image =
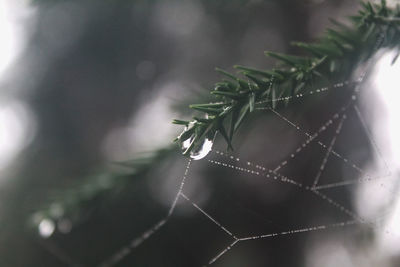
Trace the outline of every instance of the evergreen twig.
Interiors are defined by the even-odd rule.
[[[334,21],[335,29],[329,28],[319,41],[311,44],[299,42],[295,42],[291,44],[304,50],[308,56],[296,56],[272,52],[264,52],[267,56],[275,58],[282,66],[271,70],[261,70],[237,65],[233,67],[239,70],[238,76],[217,68],[216,70],[228,79],[216,83],[214,89],[211,93],[215,98],[216,103],[194,104],[188,107],[204,114],[202,118],[195,117],[192,121],[175,120],[173,123],[186,126],[184,132],[174,140],[182,144],[189,142],[182,154],[187,155],[202,148],[203,140],[213,138],[216,133],[220,133],[228,144],[228,149],[232,149],[232,140],[234,134],[247,116],[254,111],[259,102],[270,104],[272,108],[277,108],[278,103],[275,99],[289,98],[296,94],[303,93],[312,90],[314,86],[336,79],[348,79],[356,64],[366,60],[372,56],[376,40],[380,34],[384,33],[386,37],[381,47],[399,46],[400,8],[391,9],[387,7],[386,1],[382,0],[380,4],[372,4],[368,2],[361,2],[362,8],[356,16],[350,17],[352,25],[348,26]],[[287,104],[287,100],[282,104]]]
[[[203,114],[203,118],[195,117],[192,121],[174,120],[174,124],[186,126],[185,131],[175,139],[179,143],[189,140],[190,144],[184,152],[186,156],[200,147],[206,138],[213,138],[218,131],[226,141],[229,149],[233,149],[232,144],[233,136],[248,115],[253,112],[260,103],[266,103],[275,109],[279,106],[279,102],[273,100],[288,98],[299,93],[306,93],[319,84],[328,83],[337,80],[347,80],[350,74],[356,65],[372,57],[376,40],[383,33],[385,37],[380,47],[400,49],[400,5],[393,9],[386,7],[386,1],[382,0],[380,4],[372,4],[368,2],[362,2],[362,8],[356,16],[350,17],[351,23],[350,27],[334,20],[335,29],[327,29],[324,36],[315,43],[292,42],[292,44],[304,50],[308,56],[295,56],[271,52],[264,53],[276,59],[282,66],[269,70],[261,70],[239,65],[233,66],[238,70],[241,77],[232,74],[220,69],[215,69],[227,78],[217,83],[211,93],[215,97],[216,103],[192,104],[190,108]],[[112,182],[105,188],[104,183],[104,174],[89,178],[75,188],[70,190],[59,196],[55,202],[62,206],[65,211],[79,210],[83,204],[99,195],[116,187],[118,176],[126,181],[135,177],[141,176],[149,171],[159,162],[175,151],[175,146],[170,146],[155,152],[152,156],[124,163],[133,168],[130,173],[122,175],[110,174],[106,180]],[[40,209],[33,218],[50,218],[56,220],[51,212],[51,204]],[[74,202],[69,201],[71,196],[75,196]],[[286,105],[287,101],[283,101],[281,105]]]

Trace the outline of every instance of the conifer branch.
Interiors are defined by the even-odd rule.
[[[83,213],[93,200],[97,200],[100,195],[104,196],[111,191],[119,189],[123,186],[128,184],[136,178],[143,177],[154,169],[158,164],[160,165],[173,154],[176,154],[176,146],[171,145],[157,150],[151,153],[142,153],[135,159],[128,161],[113,163],[120,166],[122,170],[117,171],[103,170],[94,175],[88,176],[71,188],[61,193],[54,198],[50,205],[45,205],[37,210],[29,219],[28,226],[35,228],[44,219],[49,219],[56,222],[60,219],[67,217],[74,223],[79,220]]]
[[[233,136],[247,116],[254,111],[258,103],[266,103],[274,109],[281,105],[285,105],[289,102],[284,100],[281,104],[275,99],[289,99],[296,94],[306,93],[319,85],[337,80],[347,80],[355,65],[366,60],[372,56],[376,40],[383,33],[385,37],[380,47],[399,47],[400,8],[390,9],[386,6],[386,1],[382,0],[380,4],[372,4],[368,2],[362,2],[358,15],[350,17],[351,21],[351,27],[333,20],[335,27],[327,29],[325,34],[318,42],[309,44],[295,41],[291,44],[304,50],[307,56],[297,56],[265,51],[265,55],[276,59],[281,67],[270,70],[261,70],[238,65],[234,66],[238,71],[238,76],[217,68],[216,70],[228,79],[216,83],[214,89],[211,93],[214,97],[216,103],[193,104],[188,107],[203,114],[200,118],[195,116],[192,121],[175,120],[173,123],[186,126],[184,132],[174,140],[181,144],[190,143],[184,146],[183,155],[189,155],[194,151],[200,150],[205,139],[213,138],[216,133],[220,133],[228,144],[228,149],[232,149],[232,142]]]
[[[234,66],[239,75],[235,75],[217,68],[218,72],[227,78],[216,83],[211,93],[215,99],[215,103],[203,103],[190,105],[191,109],[201,113],[202,117],[194,117],[192,121],[174,120],[174,124],[185,126],[186,130],[174,140],[181,144],[187,140],[191,143],[183,152],[187,155],[199,148],[207,138],[212,139],[217,132],[226,140],[229,149],[233,149],[232,142],[234,134],[246,118],[260,106],[265,104],[274,109],[287,104],[290,98],[297,94],[306,93],[321,85],[347,80],[357,64],[364,62],[373,56],[377,37],[384,35],[381,47],[400,49],[400,5],[393,9],[386,7],[386,1],[382,0],[380,4],[372,4],[368,2],[362,2],[362,7],[356,16],[350,17],[350,26],[331,20],[335,27],[327,29],[323,37],[314,43],[293,42],[292,45],[301,48],[307,55],[295,56],[272,52],[265,52],[267,56],[274,58],[282,65],[270,70],[262,70],[238,65]],[[120,175],[111,173],[107,174],[108,186],[104,186],[104,175],[94,176],[85,180],[75,188],[63,193],[53,202],[62,206],[64,210],[78,212],[87,201],[94,199],[99,195],[116,188],[121,181],[129,181],[146,173],[176,150],[176,146],[170,146],[155,152],[151,157],[143,157],[133,161],[122,163],[132,168],[131,172]],[[51,213],[51,204],[39,210],[32,218],[49,218],[57,220]],[[75,196],[74,201],[70,202],[70,196]],[[90,187],[92,190],[83,190]],[[286,101],[274,101],[280,99]]]

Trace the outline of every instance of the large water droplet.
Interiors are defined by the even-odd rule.
[[[191,149],[189,156],[193,159],[195,160],[199,160],[203,158],[208,155],[208,154],[212,149],[213,144],[213,140],[210,138],[205,138],[202,144]],[[194,142],[195,136],[193,133],[190,137],[185,140],[182,141],[181,146],[183,152],[185,152],[192,144]],[[182,134],[186,132],[194,126],[194,122],[191,122],[185,129]]]
[[[195,160],[199,160],[203,158],[208,155],[208,153],[212,150],[213,142],[211,139],[206,138],[202,144],[202,145],[197,148],[198,149],[193,149],[190,153],[190,158],[194,159]]]
[[[187,139],[182,142],[181,147],[182,151],[185,152],[191,145],[194,140],[194,136],[191,136],[191,137]]]
[[[195,124],[195,122],[190,122],[184,129],[184,130],[180,135],[178,138],[180,140],[181,144],[181,148],[184,153],[191,145],[194,140],[194,134],[193,134],[189,137],[182,141],[182,139],[181,139],[185,133],[186,134]]]

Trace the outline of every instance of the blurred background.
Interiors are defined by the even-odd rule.
[[[358,11],[359,3],[354,0],[287,0],[154,1],[0,0],[0,266],[98,266],[167,215],[178,189],[187,161],[177,149],[170,148],[172,141],[183,129],[171,124],[173,118],[191,119],[187,104],[206,101],[213,84],[221,79],[214,70],[217,66],[232,71],[235,64],[267,69],[276,63],[263,55],[264,51],[296,53],[290,41],[314,41],[330,25],[329,18],[342,19]],[[384,178],[371,182],[335,188],[322,192],[360,216],[381,226],[377,230],[364,225],[338,228],[241,243],[215,262],[213,266],[378,266],[400,266],[400,208],[397,197],[399,158],[399,137],[396,77],[400,73],[399,64],[390,65],[393,51],[378,51],[374,71],[369,75],[358,102],[365,121],[361,122],[355,110],[350,110],[334,149],[374,176]],[[184,193],[224,226],[240,237],[271,233],[347,221],[352,219],[316,196],[289,186],[211,164],[206,160],[192,162]],[[202,266],[231,243],[231,239],[184,199],[180,199],[174,213],[160,230],[118,262],[114,266]],[[245,124],[235,140],[234,156],[271,168],[284,160],[305,140],[305,136],[278,117],[263,111]],[[350,92],[343,88],[324,96],[295,102],[281,113],[309,132],[313,132],[343,105]],[[317,145],[312,145],[281,171],[291,177],[304,184],[312,183],[326,152]],[[319,180],[324,184],[362,178],[361,174],[332,156]],[[115,163],[148,156],[159,148],[169,148],[154,154],[137,169]],[[336,123],[319,139],[329,145],[336,129]],[[225,144],[218,137],[213,147],[224,152]],[[226,161],[219,153],[211,152],[207,159]]]

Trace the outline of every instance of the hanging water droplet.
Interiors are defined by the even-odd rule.
[[[195,160],[199,160],[203,158],[208,155],[208,154],[211,150],[213,145],[213,140],[209,138],[205,138],[202,144],[194,147],[191,150],[189,154],[190,158],[194,159]],[[181,140],[181,148],[184,154],[189,148],[190,148],[195,140],[195,134],[193,133],[192,135],[184,140]],[[195,124],[195,122],[190,122],[189,124],[184,130],[180,137],[185,133],[189,131]]]
[[[51,236],[54,232],[55,229],[55,225],[53,221],[49,219],[43,219],[38,226],[38,230],[39,234],[42,238],[47,238]]]
[[[191,145],[194,140],[194,134],[193,134],[189,137],[182,141],[183,135],[187,133],[195,124],[195,122],[190,122],[184,129],[184,130],[178,137],[178,138],[181,142],[181,148],[184,153]]]
[[[191,136],[191,137],[183,141],[181,147],[182,151],[185,152],[191,145],[194,139],[194,136]]]
[[[199,160],[203,158],[208,155],[208,153],[212,150],[213,142],[211,139],[206,138],[202,144],[202,145],[197,148],[198,149],[193,149],[190,153],[190,158],[194,159],[195,160]]]

